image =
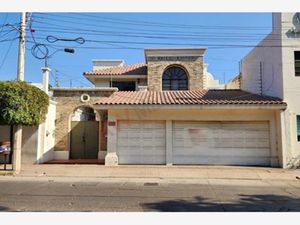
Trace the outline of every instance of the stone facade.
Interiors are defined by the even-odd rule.
[[[69,142],[70,122],[71,116],[76,109],[81,106],[85,106],[89,107],[94,108],[93,104],[97,103],[101,97],[106,97],[110,95],[117,90],[113,88],[99,90],[91,88],[74,89],[54,88],[53,91],[53,100],[57,102],[56,120],[55,122],[56,126],[55,135],[55,144],[54,151],[69,151]],[[101,123],[105,123],[105,119],[107,116],[107,112],[103,111],[98,111],[98,116],[97,120],[101,121],[100,128],[105,126]],[[90,96],[90,100],[84,103],[81,99],[82,94],[87,94]],[[100,141],[101,150],[104,150],[106,148],[106,144]],[[100,135],[103,136],[100,131]]]
[[[162,91],[162,76],[165,70],[169,67],[173,65],[175,66],[179,66],[186,70],[189,80],[189,90],[199,90],[203,89],[203,56],[183,56],[179,57],[147,57],[148,73],[148,90],[153,91]]]

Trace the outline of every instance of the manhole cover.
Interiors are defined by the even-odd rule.
[[[149,183],[144,183],[144,186],[158,186],[159,184],[155,182],[147,182]]]

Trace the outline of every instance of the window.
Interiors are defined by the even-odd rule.
[[[295,76],[300,76],[300,51],[295,51],[294,54],[295,68]]]
[[[112,87],[116,87],[120,90],[118,91],[134,91],[136,90],[135,85],[135,81],[127,81],[129,82],[125,81],[127,82],[123,81],[112,81]]]
[[[186,72],[182,68],[175,66],[169,68],[163,73],[162,80],[162,90],[188,90],[188,78]]]
[[[297,115],[297,139],[299,143],[300,141],[300,115]]]

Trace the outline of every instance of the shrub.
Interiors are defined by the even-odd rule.
[[[38,125],[44,121],[48,110],[49,101],[49,97],[45,92],[34,86],[23,81],[0,81],[0,124],[5,125],[21,125],[34,126]]]

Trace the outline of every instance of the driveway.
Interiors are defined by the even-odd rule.
[[[115,167],[109,168],[102,166],[63,166],[59,167],[51,165],[45,167],[39,166],[26,170],[25,166],[22,174],[15,176],[0,176],[0,211],[70,211],[74,212],[81,211],[147,211],[170,212],[222,212],[226,211],[233,212],[237,211],[274,212],[300,211],[300,188],[299,171],[267,168],[243,167],[147,167],[141,166]],[[56,169],[65,169],[61,171]]]

